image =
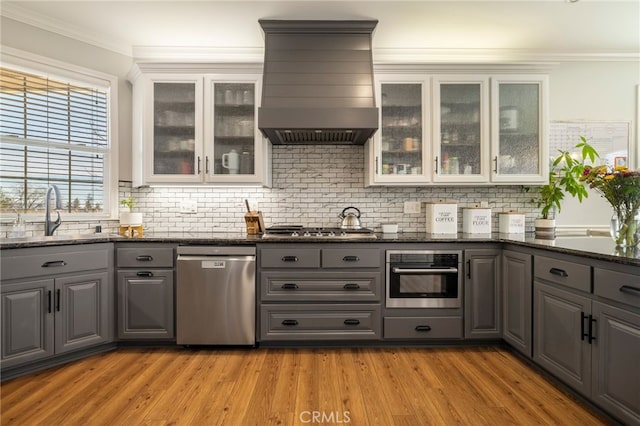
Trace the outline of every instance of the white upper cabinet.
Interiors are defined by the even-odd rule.
[[[488,181],[489,135],[489,77],[463,76],[439,76],[433,78],[433,158],[434,166],[433,181],[452,183],[480,183]]]
[[[205,157],[204,166],[205,180],[209,182],[226,183],[264,183],[266,148],[267,147],[257,126],[257,114],[261,90],[259,76],[245,75],[212,75],[205,78],[205,107],[204,111],[205,123]]]
[[[375,170],[367,176],[367,183],[371,185],[375,184],[396,185],[423,184],[430,180],[430,168],[428,148],[428,129],[429,124],[427,107],[428,91],[427,80],[422,76],[384,76],[377,80],[377,103],[380,115],[380,126],[369,146],[368,170]]]
[[[492,76],[492,113],[491,117],[492,139],[492,157],[491,180],[495,182],[522,183],[543,183],[547,180],[549,167],[547,129],[548,125],[546,101],[547,97],[547,77],[534,75]]]
[[[547,96],[547,77],[543,75],[502,75],[465,73],[456,74],[381,74],[376,76],[377,105],[380,109],[380,128],[368,143],[365,182],[369,185],[404,185],[409,186],[432,185],[545,184],[548,177],[547,118],[546,114]]]
[[[195,73],[139,72],[133,79],[133,135],[132,146],[133,186],[153,184],[198,184],[205,183],[227,185],[270,185],[270,154],[268,141],[262,136],[257,128],[257,111],[259,100],[261,78],[259,74],[249,74],[232,73],[226,74]]]

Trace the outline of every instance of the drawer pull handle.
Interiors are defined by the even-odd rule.
[[[56,311],[60,312],[60,306],[61,300],[60,302],[61,296],[61,291],[62,290],[58,289],[56,291]]]
[[[626,285],[624,285],[618,290],[621,292],[633,295],[640,296],[640,288],[638,288]]]
[[[588,339],[588,343],[590,344],[594,341],[596,341],[596,338],[593,333],[594,331],[594,326],[597,322],[597,319],[595,318],[591,315],[589,315]]]
[[[68,264],[64,261],[62,260],[58,260],[56,261],[48,261],[41,265],[41,267],[62,267],[67,265]]]
[[[356,319],[345,319],[344,322],[345,325],[358,325],[360,324],[360,320]]]
[[[282,289],[290,290],[297,289],[300,287],[297,284],[293,283],[286,283],[281,286]]]
[[[581,340],[584,341],[586,337],[587,338],[589,337],[588,333],[585,333],[585,320],[588,320],[589,316],[587,315],[583,312],[581,312]]]
[[[296,326],[298,325],[298,321],[294,319],[288,319],[282,321],[282,325],[287,326]]]
[[[358,256],[344,256],[342,260],[345,262],[356,262],[360,260]]]
[[[549,271],[550,274],[562,277],[568,277],[568,273],[564,270],[557,268],[551,268]]]
[[[154,258],[150,255],[139,255],[141,256],[137,256],[136,259],[138,261],[152,261],[153,259]]]
[[[359,284],[355,283],[348,283],[343,286],[343,289],[348,290],[355,290],[360,289],[360,288]]]
[[[299,260],[297,256],[283,256],[281,260],[284,262],[298,262],[298,260]]]
[[[150,271],[140,271],[136,273],[137,276],[142,277],[153,277],[153,273]]]
[[[415,327],[415,331],[422,332],[426,332],[431,331],[431,327],[428,325],[419,325]]]

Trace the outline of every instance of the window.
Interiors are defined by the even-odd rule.
[[[109,87],[81,83],[47,75],[49,73],[28,72],[7,66],[0,68],[0,208],[2,213],[37,213],[45,210],[45,194],[51,185],[56,185],[61,194],[63,211],[81,216],[108,216],[111,208],[111,189],[109,168],[111,151],[110,98]]]

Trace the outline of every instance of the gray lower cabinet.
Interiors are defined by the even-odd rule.
[[[9,367],[53,356],[54,352],[54,332],[53,307],[54,279],[45,279],[44,280],[30,281],[13,284],[3,284],[1,288],[1,305],[2,313],[1,331],[2,335],[1,364],[3,368]]]
[[[640,370],[638,366],[640,354],[640,273],[637,268],[620,266],[613,270],[590,266],[572,258],[553,258],[535,255],[534,260],[534,361],[577,391],[581,393],[625,424],[640,424]]]
[[[382,284],[382,257],[379,249],[360,244],[258,244],[259,268],[258,272],[259,298],[259,309],[258,340],[265,342],[275,341],[328,340],[378,340],[382,338],[381,312]]]
[[[1,273],[2,280],[0,288],[2,313],[1,336],[2,349],[0,363],[2,370],[112,341],[113,337],[113,279],[110,273],[113,257],[111,244],[97,244],[80,248],[75,246],[28,248],[3,251]]]
[[[132,340],[162,340],[175,338],[175,290],[174,281],[175,245],[136,243],[121,243],[116,248],[117,280],[117,331],[119,339]]]
[[[505,341],[517,350],[528,357],[532,357],[532,255],[509,250],[503,250],[502,257],[502,336]]]
[[[591,310],[591,301],[588,297],[576,294],[540,282],[534,281],[534,326],[535,332],[534,361],[549,371],[582,394],[589,396],[591,389],[591,350],[588,333]]]
[[[466,264],[464,291],[464,338],[502,338],[501,320],[502,310],[502,300],[500,276],[500,259],[501,249],[468,249],[464,251]]]
[[[628,424],[640,424],[640,368],[638,364],[640,360],[640,315],[599,302],[593,302],[592,312],[593,318],[597,319],[597,331],[592,346],[592,382],[593,386],[592,397],[595,403]]]

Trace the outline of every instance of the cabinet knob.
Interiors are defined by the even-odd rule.
[[[150,255],[140,255],[136,257],[137,262],[138,261],[152,261],[153,259],[154,258]]]
[[[280,259],[284,262],[296,262],[299,260],[297,256],[284,256]]]
[[[415,327],[415,331],[422,332],[426,332],[431,331],[431,327],[428,325],[419,325]]]
[[[293,283],[286,283],[281,286],[282,289],[290,290],[297,289],[300,287],[297,284]]]
[[[344,322],[345,325],[358,325],[360,324],[360,320],[356,319],[345,319]]]
[[[287,326],[296,326],[298,325],[298,321],[294,319],[287,319],[282,321],[282,325]]]

